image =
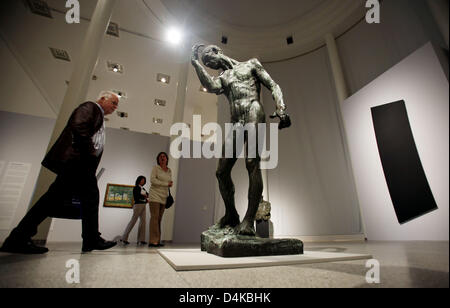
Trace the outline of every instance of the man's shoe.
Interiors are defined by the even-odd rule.
[[[36,246],[31,240],[25,241],[14,241],[9,239],[8,238],[0,249],[0,252],[14,253],[25,254],[43,254],[48,252],[49,250],[47,248],[43,247]]]
[[[105,250],[113,247],[118,243],[111,241],[107,241],[100,237],[98,239],[92,242],[88,241],[83,241],[82,250],[82,252],[89,252],[93,250]]]

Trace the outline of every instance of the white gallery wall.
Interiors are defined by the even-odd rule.
[[[366,235],[369,240],[448,240],[449,236],[449,113],[448,95],[449,91],[448,81],[433,47],[430,43],[424,46],[386,72],[342,103],[342,108],[359,199],[365,226]],[[400,100],[404,100],[414,138],[421,161],[438,209],[404,224],[400,225],[397,220],[384,175],[379,155],[371,114],[371,108]]]
[[[3,168],[0,168],[0,187],[3,181],[8,163],[15,163],[30,164],[31,167],[20,195],[20,199],[14,205],[10,203],[7,209],[3,208],[4,204],[0,204],[0,216],[5,219],[9,218],[9,226],[0,229],[0,241],[4,240],[13,227],[17,225],[26,213],[33,194],[38,175],[41,168],[41,162],[44,156],[54,124],[54,119],[0,111],[0,162],[4,162]],[[12,217],[9,213],[13,213]]]
[[[435,22],[427,4],[425,0],[385,0],[381,2],[380,23],[367,24],[364,19],[341,36],[336,39],[347,85],[351,94],[355,93],[364,86],[368,84],[397,63],[426,43],[432,41],[444,47],[445,43]]]
[[[173,227],[173,243],[200,243],[200,234],[215,223],[214,218],[215,187],[216,183],[215,172],[217,164],[217,159],[185,159],[183,158],[179,160],[179,171],[178,178],[179,182],[177,186],[175,219]],[[191,144],[191,148],[196,143],[194,140]]]
[[[339,126],[336,105],[337,101],[326,48],[322,48],[304,56],[281,62],[266,64],[265,67],[282,89],[287,110],[292,120],[292,127],[279,131],[279,162],[277,168],[268,171],[269,200],[272,205],[272,221],[275,236],[309,236],[354,235],[363,233],[357,199],[346,160],[345,153]],[[272,114],[275,109],[275,104],[269,91],[264,90],[264,103],[266,114]]]
[[[5,73],[1,79],[0,86],[0,91],[3,95],[0,101],[0,110],[5,111],[51,118],[56,118],[55,112],[50,107],[34,82],[29,76],[22,65],[18,61],[16,55],[8,48],[10,48],[3,39],[0,38],[0,57],[3,69]]]

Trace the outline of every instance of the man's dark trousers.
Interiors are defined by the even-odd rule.
[[[82,232],[83,241],[92,242],[99,238],[98,225],[99,191],[95,174],[96,168],[89,167],[89,164],[77,163],[72,163],[59,173],[56,179],[51,185],[49,189],[28,212],[16,228],[12,231],[11,236],[18,239],[28,240],[36,234],[39,224],[43,222],[47,217],[51,217],[53,213],[60,212],[63,203],[75,196],[80,200],[81,204]]]

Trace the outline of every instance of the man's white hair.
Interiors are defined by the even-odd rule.
[[[115,98],[120,99],[120,97],[115,93],[111,91],[101,91],[99,95],[97,101],[101,100],[101,98],[112,99],[110,98],[117,97]]]

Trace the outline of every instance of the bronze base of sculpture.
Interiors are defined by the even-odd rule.
[[[272,239],[262,238],[255,236],[245,236],[236,234],[233,228],[227,226],[221,229],[218,225],[214,225],[201,234],[201,250],[216,255],[223,257],[239,257],[262,256],[285,255],[303,254],[303,242],[296,239]]]

